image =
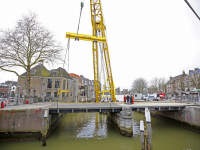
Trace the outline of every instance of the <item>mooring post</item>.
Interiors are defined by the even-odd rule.
[[[42,146],[46,146],[46,136],[44,134],[42,137]]]
[[[144,124],[143,120],[140,120],[140,128],[141,142],[141,150],[144,150],[145,145],[144,144]]]
[[[43,127],[42,140],[41,138],[42,142],[42,146],[46,146],[46,142],[47,130],[47,120],[48,116],[48,112],[47,108],[44,112],[44,122]]]
[[[151,119],[150,112],[148,109],[145,113],[147,114],[145,115],[146,117],[147,128],[148,136],[148,144],[149,150],[152,150],[152,134],[151,123]]]

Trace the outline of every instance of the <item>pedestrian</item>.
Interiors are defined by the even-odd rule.
[[[127,103],[129,106],[129,98],[130,98],[128,94],[127,95],[126,100],[127,98]]]
[[[130,93],[130,105],[132,105],[132,95]]]
[[[126,104],[126,95],[124,93],[124,104]]]

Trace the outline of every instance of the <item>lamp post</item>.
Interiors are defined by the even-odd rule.
[[[16,105],[18,105],[19,97],[19,93],[20,83],[18,86],[18,92],[17,96]]]

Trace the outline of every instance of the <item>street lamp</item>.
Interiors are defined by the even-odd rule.
[[[20,83],[18,86],[18,92],[17,96],[16,105],[18,105],[19,97],[19,93]]]

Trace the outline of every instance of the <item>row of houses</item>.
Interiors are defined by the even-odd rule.
[[[186,98],[197,99],[198,97],[198,92],[200,88],[200,69],[198,68],[193,69],[195,70],[189,70],[189,72],[187,75],[184,70],[180,75],[174,77],[170,77],[169,81],[166,84],[166,88],[165,92],[167,97],[169,98],[173,97],[178,98]]]
[[[13,98],[15,94],[17,87],[16,89],[17,83],[16,81],[5,81],[5,83],[0,83],[0,97],[4,97],[13,96]]]
[[[95,100],[94,84],[93,81],[86,78],[82,75],[80,76],[76,74],[72,73],[69,73],[64,69],[60,67],[56,69],[48,70],[47,71],[46,67],[41,64],[40,64],[31,69],[31,82],[30,87],[31,93],[30,95],[34,97],[39,97],[45,101],[52,100],[60,100],[64,102],[71,102],[86,101],[86,100],[90,101]],[[25,95],[27,95],[27,80],[24,78],[19,77],[18,80],[19,94],[21,99],[25,98]],[[22,77],[26,77],[27,73],[26,72],[21,75]],[[58,90],[65,91],[63,92],[58,94]]]

